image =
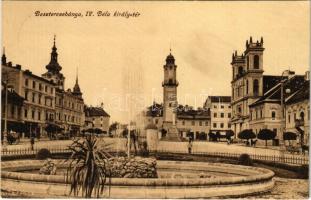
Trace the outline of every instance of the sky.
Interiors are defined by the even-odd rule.
[[[2,44],[5,48],[7,59],[15,64],[21,64],[23,69],[28,69],[39,76],[46,71],[45,66],[49,63],[54,34],[56,35],[56,45],[58,49],[59,62],[62,67],[62,72],[66,78],[65,83],[65,88],[73,88],[77,73],[84,100],[87,105],[97,106],[103,102],[105,110],[111,115],[111,121],[127,122],[132,115],[155,101],[161,103],[162,97],[163,66],[170,49],[176,60],[178,87],[178,103],[201,108],[208,95],[231,95],[231,87],[230,82],[232,77],[231,60],[232,54],[236,49],[240,55],[245,49],[245,42],[251,35],[255,41],[264,38],[264,75],[279,75],[286,69],[294,70],[298,74],[302,74],[309,69],[310,59],[310,1],[295,1],[291,2],[271,1],[256,1],[226,2],[222,1],[188,2],[122,2],[112,1],[108,2],[58,1],[39,2],[3,1],[2,6]],[[35,16],[35,11],[46,12],[68,12],[81,13],[82,17],[61,17]],[[139,16],[134,18],[112,17],[115,11],[139,12]],[[107,11],[111,13],[110,17],[96,16],[98,11]],[[86,11],[92,11],[96,15],[89,17],[85,16]]]

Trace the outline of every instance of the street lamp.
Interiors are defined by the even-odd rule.
[[[8,89],[14,87],[10,85],[9,84],[9,74],[8,72],[4,72],[2,75],[3,82],[5,91],[5,98],[4,115],[4,123],[3,140],[3,149],[6,149],[8,143],[7,142],[7,133],[8,133],[7,129],[8,113]]]
[[[286,120],[285,117],[285,112],[284,99],[285,101],[284,96],[284,84],[286,81],[287,80],[283,80],[284,74],[285,73],[287,72],[289,76],[290,70],[286,70],[282,72],[281,79],[281,134],[284,134]],[[284,144],[282,140],[281,149],[280,148],[281,152],[281,156],[284,157],[285,146],[285,142]],[[288,87],[285,91],[286,94],[289,94],[291,92],[289,88]]]

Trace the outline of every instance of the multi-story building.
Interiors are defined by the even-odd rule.
[[[305,78],[305,80],[302,86],[295,92],[291,95],[286,98],[285,103],[285,109],[286,131],[296,133],[298,140],[302,139],[303,144],[309,144],[309,132],[310,110],[310,89],[309,72],[307,72]]]
[[[7,120],[7,130],[8,132],[12,131],[16,132],[21,133],[24,127],[24,122],[21,113],[22,113],[22,109],[24,98],[19,95],[12,89],[6,87],[7,85],[2,82],[2,87],[1,94],[2,98],[1,105],[2,110],[1,117],[1,132],[4,132],[5,120]],[[6,102],[6,94],[7,96],[7,105]],[[1,134],[2,136],[3,138],[3,134]]]
[[[210,109],[210,119],[211,117],[210,123],[211,129],[210,127],[210,132],[217,133],[218,131],[221,135],[225,135],[228,130],[231,130],[231,110],[232,112],[231,105],[231,97],[229,96],[209,96],[206,101],[204,105],[204,109],[206,110]]]
[[[237,50],[232,56],[232,82],[231,80],[232,95],[231,99],[232,113],[231,125],[236,137],[239,132],[245,129],[249,129],[250,113],[249,106],[256,101],[261,97],[270,89],[274,86],[281,80],[281,76],[277,76],[263,75],[264,70],[263,61],[263,54],[264,50],[263,43],[264,45],[263,38],[259,41],[253,42],[252,37],[249,38],[251,39],[246,41],[246,48],[244,52],[240,55],[237,54]]]
[[[301,88],[304,83],[304,76],[299,75],[295,75],[294,72],[290,72],[283,75],[283,80],[279,82],[256,101],[250,105],[249,104],[250,115],[249,128],[253,130],[253,132],[257,134],[262,129],[269,129],[275,132],[277,140],[282,140],[283,134],[285,128],[284,124],[285,120],[282,112],[281,95],[283,95],[283,101],[292,94]],[[283,89],[283,92],[280,90]]]
[[[2,57],[2,78],[6,73],[8,78],[8,83],[18,95],[22,96],[24,99],[22,110],[20,114],[25,126],[23,130],[25,137],[34,136],[38,137],[43,134],[46,134],[45,128],[50,123],[58,125],[67,133],[71,132],[73,134],[79,132],[84,123],[84,104],[81,91],[78,82],[78,77],[72,92],[69,88],[66,92],[64,89],[64,84],[65,78],[61,72],[62,67],[58,64],[58,55],[55,43],[55,37],[52,49],[50,63],[45,67],[48,71],[41,76],[34,75],[30,70],[22,70],[21,65],[13,66],[11,62],[7,62],[5,54]]]
[[[79,133],[84,124],[84,102],[82,97],[82,93],[79,86],[78,81],[78,77],[76,77],[76,82],[73,88],[73,90],[69,89],[65,90],[64,82],[65,84],[65,78],[61,72],[62,68],[58,62],[58,55],[54,36],[54,44],[52,48],[51,56],[50,61],[48,65],[46,65],[47,72],[41,75],[46,79],[54,83],[55,83],[55,92],[56,90],[55,99],[55,117],[53,122],[60,126],[65,132],[74,135]]]
[[[55,84],[50,81],[43,78],[39,76],[34,75],[31,71],[27,70],[22,70],[21,65],[13,66],[11,62],[6,63],[6,58],[5,53],[2,58],[2,77],[4,77],[6,73],[8,77],[8,83],[16,93],[20,96],[24,98],[22,110],[19,114],[24,124],[24,128],[23,131],[24,135],[28,137],[32,136],[39,137],[45,133],[46,121],[54,118],[55,108]]]
[[[85,106],[84,113],[85,111],[85,128],[97,128],[102,130],[104,134],[107,134],[109,131],[110,119],[110,115],[105,111],[103,107],[95,107],[89,106],[91,107]]]

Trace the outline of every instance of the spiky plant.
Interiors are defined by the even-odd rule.
[[[109,192],[110,194],[111,173],[110,169],[109,160],[108,160],[111,156],[106,150],[109,145],[104,145],[104,148],[99,148],[97,138],[93,135],[87,135],[85,139],[80,140],[78,139],[73,141],[69,148],[72,152],[71,157],[66,161],[69,161],[69,166],[67,169],[66,178],[70,185],[70,196],[72,193],[76,196],[80,194],[85,198],[91,198],[93,193],[97,197],[103,193],[105,187],[108,186],[109,188]],[[108,179],[108,185],[106,180]]]

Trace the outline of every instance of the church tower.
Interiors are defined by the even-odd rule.
[[[167,132],[167,139],[176,141],[180,140],[179,138],[178,131],[176,127],[177,113],[177,105],[178,107],[177,98],[177,93],[178,81],[176,80],[176,76],[177,72],[176,71],[177,67],[175,64],[175,60],[173,56],[170,51],[170,53],[166,59],[166,63],[164,66],[164,80],[162,84],[163,90],[163,127]]]
[[[64,84],[65,78],[61,72],[60,72],[62,68],[59,64],[58,61],[58,55],[56,46],[55,41],[55,35],[54,37],[54,43],[52,48],[51,57],[50,61],[48,65],[46,65],[46,69],[48,70],[46,73],[42,74],[42,77],[47,78],[45,79],[51,80],[57,85],[58,89],[63,90],[64,90]]]
[[[231,100],[232,108],[232,117],[231,122],[233,129],[236,134],[241,131],[249,128],[249,105],[256,101],[259,97],[263,95],[263,50],[264,52],[263,43],[263,38],[261,37],[260,41],[253,42],[252,36],[250,39],[246,41],[246,48],[244,52],[239,56],[236,50],[232,56],[232,60],[231,64],[232,68],[232,79],[231,83],[232,91],[232,96]]]

